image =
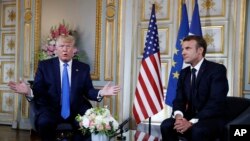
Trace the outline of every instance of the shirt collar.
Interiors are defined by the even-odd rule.
[[[204,59],[203,57],[195,67],[192,67],[191,65],[191,69],[194,68],[198,71],[195,72],[198,72],[200,68],[202,63],[203,63]]]
[[[71,60],[67,62],[68,66],[71,67],[72,65],[72,58]],[[62,65],[66,63],[64,62],[59,59],[60,65],[60,66],[64,66]]]

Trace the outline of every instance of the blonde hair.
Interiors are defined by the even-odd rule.
[[[60,42],[73,43],[71,44],[75,45],[75,40],[74,36],[68,35],[60,35],[56,40],[56,44],[58,44]]]

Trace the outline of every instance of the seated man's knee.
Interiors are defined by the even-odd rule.
[[[53,120],[53,119],[41,117],[38,117],[36,121],[36,128],[39,130],[55,130],[56,128],[56,121]]]
[[[205,128],[204,128],[197,126],[193,126],[191,130],[191,133],[192,139],[196,140],[203,139],[207,137],[207,133],[208,133]]]
[[[162,122],[160,126],[160,127],[162,131],[165,130],[165,131],[171,129],[172,131],[174,124],[174,120],[170,118],[171,119],[167,119]]]

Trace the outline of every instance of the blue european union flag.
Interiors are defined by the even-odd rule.
[[[176,95],[176,93],[177,83],[180,71],[182,68],[183,63],[182,50],[182,39],[186,37],[188,35],[189,31],[188,17],[186,5],[184,2],[182,5],[182,17],[178,33],[176,44],[176,48],[174,48],[174,54],[173,58],[171,71],[169,77],[168,85],[167,90],[165,102],[167,105],[171,106],[174,104],[172,103]]]
[[[199,11],[198,2],[199,1],[195,0],[195,4],[192,17],[192,21],[191,22],[189,34],[194,35],[202,36],[201,24],[200,19]]]

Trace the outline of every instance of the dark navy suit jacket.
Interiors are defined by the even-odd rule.
[[[228,84],[226,68],[223,65],[208,61],[204,59],[197,76],[195,94],[191,96],[191,70],[190,66],[185,68],[181,70],[179,78],[177,85],[177,93],[176,98],[173,102],[173,111],[179,110],[182,111],[187,119],[196,118],[200,120],[210,118],[219,118],[223,117],[225,105],[225,101],[228,91]]]
[[[60,73],[59,58],[53,58],[43,61],[39,62],[37,71],[35,76],[33,88],[34,100],[38,114],[41,112],[54,112],[60,114],[61,108],[61,82]],[[70,98],[71,115],[75,116],[80,113],[84,114],[86,110],[92,107],[89,100],[97,101],[98,89],[94,89],[90,75],[90,68],[87,64],[80,62],[76,60],[73,60],[72,63]]]

